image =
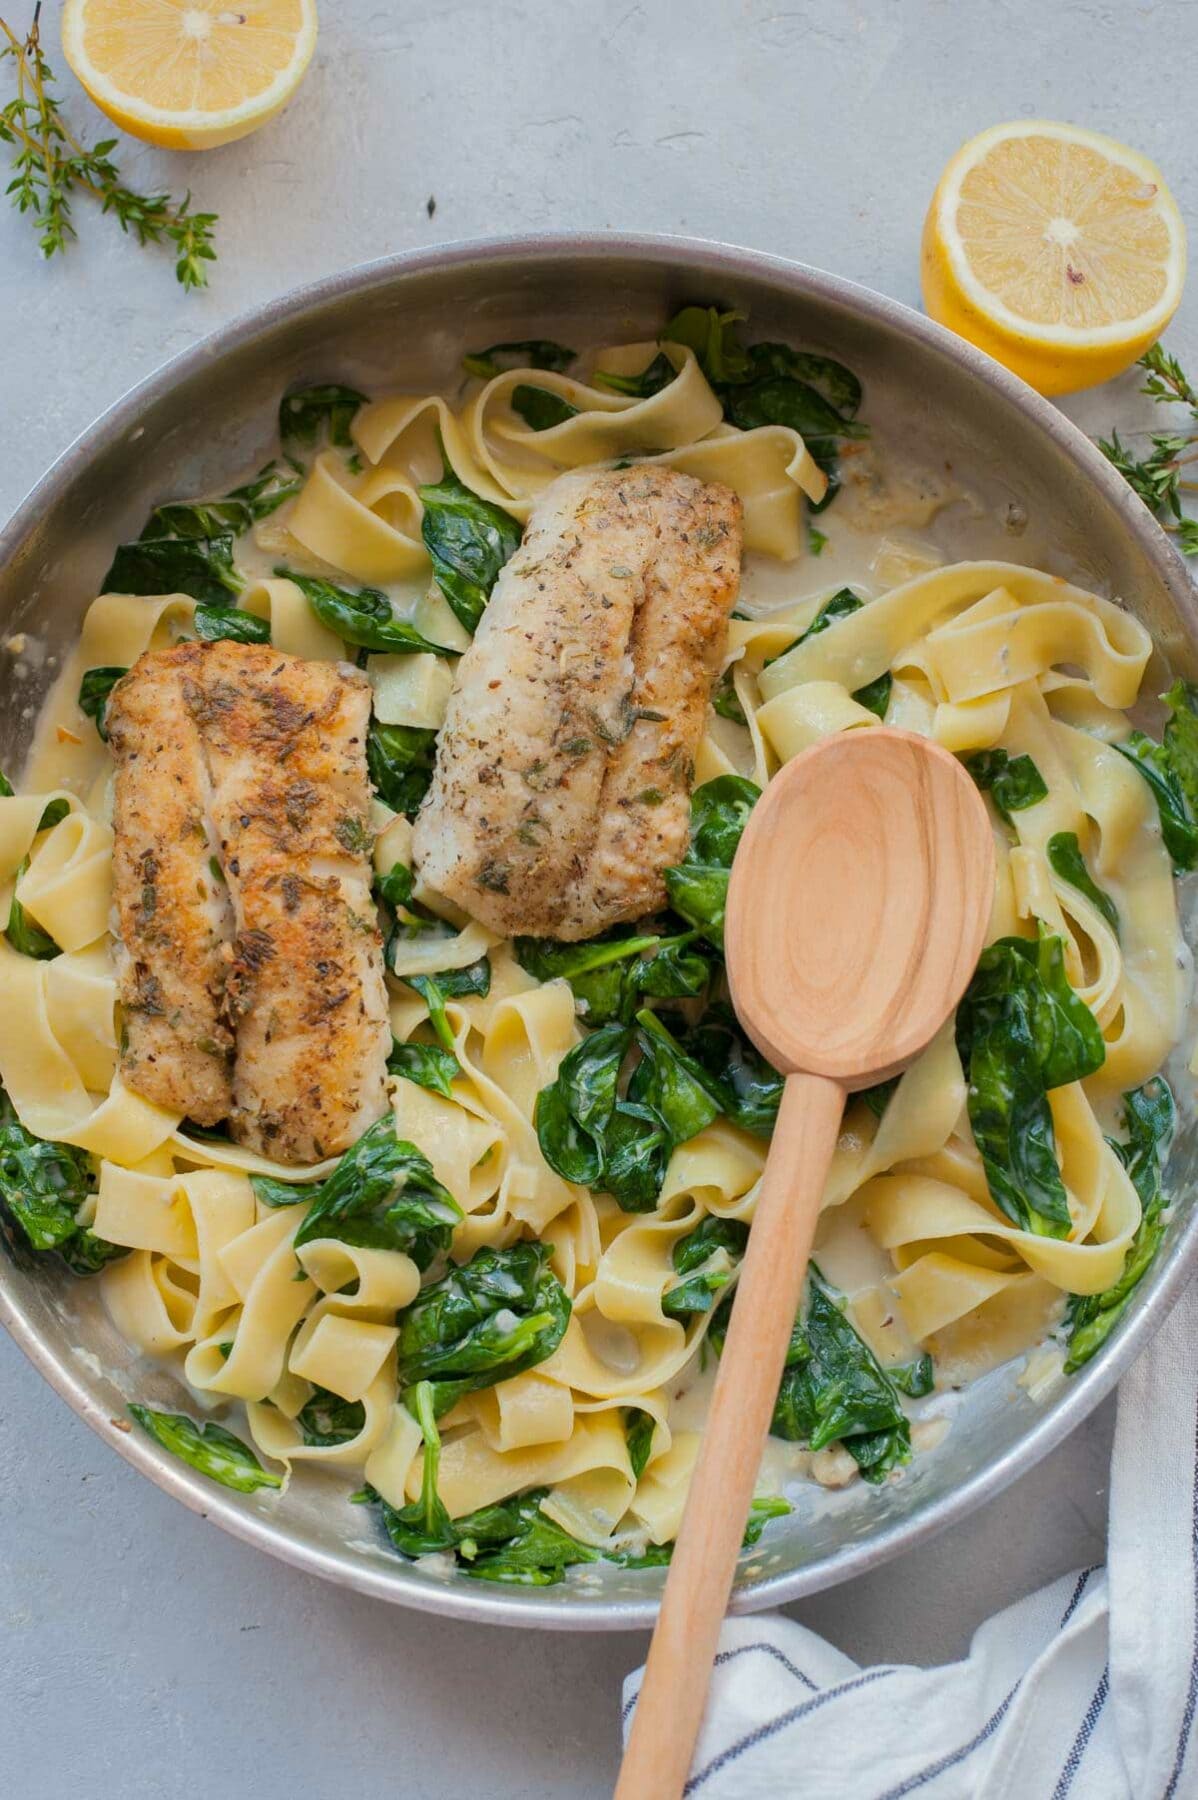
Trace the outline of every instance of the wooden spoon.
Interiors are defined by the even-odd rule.
[[[707,1421],[616,1792],[617,1800],[672,1800],[683,1792],[705,1703],[707,1686],[847,1095],[895,1075],[926,1046],[954,1009],[977,963],[992,907],[995,849],[985,807],[970,777],[952,756],[923,737],[872,726],[825,739],[786,765],[765,791],[750,817],[733,865],[726,912],[726,963],[736,1012],[748,1034],[786,1080]]]

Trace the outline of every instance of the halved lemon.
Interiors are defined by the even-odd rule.
[[[922,246],[922,289],[928,315],[981,348],[1047,395],[1097,384],[1123,371],[1157,339],[1179,305],[1186,268],[1185,226],[1156,164],[1111,138],[1067,124],[1032,119],[994,126],[966,143],[945,168],[926,217]]]
[[[92,99],[122,131],[165,148],[206,149],[246,136],[275,115],[295,93],[311,58],[317,35],[316,0],[66,0],[62,17],[62,40],[65,58]]]

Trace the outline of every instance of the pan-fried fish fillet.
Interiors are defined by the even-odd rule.
[[[211,828],[209,782],[199,734],[183,700],[184,654],[147,655],[113,688],[106,713],[111,748],[116,758],[114,874],[119,998],[123,1010],[122,1073],[128,1086],[148,1099],[211,1127],[231,1111],[234,1041],[223,1014],[227,946],[232,936],[232,914]]]
[[[625,470],[569,472],[546,489],[533,509],[521,548],[503,570],[460,672],[440,736],[434,778],[416,823],[412,850],[423,880],[494,931],[580,940],[664,905],[663,870],[686,852],[693,762],[739,583],[742,538],[740,501],[732,491],[654,464]]]
[[[180,741],[179,758],[198,767],[192,785],[205,796],[208,833],[227,883],[218,1004],[235,1040],[235,1060],[223,1110],[235,1140],[284,1162],[305,1163],[344,1151],[386,1110],[385,1063],[390,1041],[379,932],[370,890],[369,787],[364,756],[371,690],[363,675],[347,666],[303,661],[266,647],[224,641],[146,654],[116,692],[132,687],[144,714],[162,706]],[[178,916],[176,931],[146,945],[151,973],[161,981],[170,965],[188,960],[196,927],[194,913]],[[123,932],[127,912],[137,919],[128,851],[122,850],[122,793],[145,767],[128,757],[118,768],[118,887]],[[166,1059],[185,1110],[198,1117],[188,1087],[192,1072],[178,1045]],[[128,1061],[125,1080],[142,1093],[141,1063]],[[152,830],[158,796],[151,782],[144,806]],[[122,742],[136,744],[133,723],[122,727]]]
[[[305,1162],[340,1153],[386,1111],[385,1065],[391,1042],[377,917],[370,890],[370,792],[364,756],[372,692],[364,676],[347,666],[308,662],[262,647],[219,642],[210,646],[202,681],[186,697],[203,739],[212,779],[212,813],[237,925],[226,998],[237,1041],[231,1133],[239,1141],[286,1162]]]

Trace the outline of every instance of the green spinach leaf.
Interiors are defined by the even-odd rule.
[[[638,399],[649,398],[661,391],[674,380],[676,371],[672,362],[664,353],[659,353],[638,375],[623,375],[599,369],[595,370],[593,379],[596,385],[626,396]]]
[[[746,1037],[730,1005],[720,1001],[707,1009],[696,1027],[685,1035],[682,1046],[704,1072],[706,1085],[718,1101],[722,1112],[737,1125],[759,1137],[771,1136],[781,1101],[784,1080]]]
[[[235,1435],[212,1421],[199,1425],[185,1415],[156,1410],[134,1403],[129,1408],[130,1414],[146,1433],[183,1462],[222,1485],[240,1493],[251,1493],[263,1488],[279,1489],[283,1486],[282,1476],[265,1469],[247,1445]]]
[[[633,1478],[638,1481],[647,1466],[657,1422],[652,1415],[640,1408],[629,1408],[624,1411],[625,1436]]]
[[[448,1098],[452,1098],[452,1082],[461,1071],[456,1055],[440,1045],[431,1045],[393,1040],[393,1047],[386,1066],[391,1073]]]
[[[5,935],[15,951],[35,960],[52,960],[62,953],[55,939],[38,925],[17,898],[15,890],[11,900]],[[16,874],[17,885],[28,868],[30,859],[27,855],[18,867]]]
[[[216,607],[202,602],[197,604],[193,618],[193,626],[198,640],[208,642],[224,640],[250,644],[270,644],[270,622],[242,608],[224,606]]]
[[[719,677],[712,692],[711,703],[713,710],[719,715],[745,728],[748,722],[735,688],[731,667]]]
[[[254,480],[215,500],[171,502],[155,507],[141,533],[141,539],[157,540],[165,538],[198,539],[218,538],[230,533],[235,537],[247,531],[260,519],[267,516],[297,494],[303,482],[302,474],[294,463],[282,466],[273,461],[265,466]]]
[[[434,576],[452,611],[467,631],[474,632],[502,568],[520,546],[522,531],[520,523],[504,510],[472,492],[457,477],[446,461],[440,482],[419,489],[424,509],[422,536],[432,560]]]
[[[434,1391],[431,1383],[422,1380],[412,1390],[408,1403],[421,1427],[423,1442],[421,1493],[418,1499],[398,1509],[385,1502],[381,1502],[384,1525],[393,1546],[403,1555],[412,1558],[456,1548],[458,1533],[438,1493],[441,1441],[433,1405]]]
[[[1136,1287],[1157,1255],[1164,1235],[1162,1173],[1175,1127],[1175,1104],[1168,1083],[1160,1075],[1123,1096],[1126,1139],[1111,1145],[1126,1167],[1143,1207],[1142,1218],[1126,1254],[1123,1270],[1114,1285],[1096,1295],[1071,1297],[1066,1317],[1068,1348],[1064,1371],[1073,1373],[1093,1357],[1126,1312]]]
[[[1022,1229],[1062,1238],[1070,1228],[1070,1213],[1057,1159],[1048,1090],[1092,1075],[1105,1059],[1105,1044],[1096,1019],[1070,986],[1064,972],[1063,941],[1045,933],[1037,940],[1006,937],[985,950],[957,1013],[957,1042],[968,1083],[968,1112],[992,1197],[1005,1216]]]
[[[704,375],[716,388],[747,378],[751,367],[748,355],[739,342],[735,327],[745,321],[745,314],[732,310],[723,311],[715,306],[687,305],[675,314],[660,334],[663,341],[685,345],[693,350]]]
[[[491,966],[488,958],[484,956],[463,968],[441,971],[434,975],[401,977],[427,1002],[431,1026],[445,1052],[453,1054],[453,1036],[444,1007],[447,999],[485,996],[490,992]]]
[[[125,668],[114,666],[101,666],[86,670],[83,675],[78,695],[78,704],[82,712],[93,720],[101,740],[107,743],[108,737],[106,721],[107,704],[113,687],[129,671]]]
[[[451,1194],[436,1178],[428,1159],[411,1143],[398,1138],[394,1116],[388,1115],[371,1127],[341,1159],[328,1179],[318,1188],[310,1211],[300,1226],[295,1239],[296,1247],[326,1236],[360,1246],[397,1250],[408,1254],[422,1271],[450,1245],[453,1231],[464,1215]]]
[[[698,787],[692,796],[690,844],[682,863],[665,870],[665,884],[673,908],[722,952],[723,925],[731,863],[749,814],[761,792],[751,780],[735,775],[724,775]]]
[[[295,1421],[307,1446],[336,1446],[347,1442],[360,1435],[365,1423],[365,1407],[361,1401],[348,1401],[326,1389],[317,1388],[301,1409]]]
[[[179,592],[216,607],[226,606],[245,586],[233,563],[233,533],[227,532],[203,537],[170,537],[144,538],[119,546],[101,586],[101,591],[148,597]]]
[[[432,728],[384,724],[372,717],[368,727],[366,751],[370,781],[379,798],[395,812],[411,816],[417,811],[431,782],[435,763],[437,732]]]
[[[313,447],[323,438],[336,447],[352,446],[351,426],[356,413],[367,397],[345,384],[323,383],[297,389],[285,395],[280,403],[278,421],[280,438],[284,446]]]
[[[506,369],[524,367],[563,373],[576,358],[576,352],[552,341],[544,340],[499,342],[482,351],[468,353],[463,359],[463,366],[469,374],[484,380],[492,379]]]
[[[1134,764],[1151,788],[1157,805],[1162,837],[1178,874],[1198,868],[1198,809],[1186,795],[1195,781],[1189,757],[1181,753],[1190,728],[1182,723],[1173,734],[1172,750],[1169,741],[1170,726],[1166,726],[1165,741],[1159,744],[1138,730],[1132,731],[1127,739],[1113,747]]]
[[[272,1209],[300,1204],[312,1199],[319,1191],[319,1187],[314,1185],[295,1185],[274,1177],[254,1174],[250,1176],[251,1186],[257,1199],[263,1204]]]
[[[981,791],[990,793],[999,812],[1009,822],[1012,813],[1033,806],[1047,797],[1048,789],[1038,768],[1031,757],[1025,754],[1012,758],[1005,750],[996,748],[976,752],[963,759],[965,768]]]
[[[756,1546],[760,1539],[765,1526],[771,1519],[788,1516],[794,1509],[783,1496],[756,1496],[752,1501],[742,1541],[742,1548],[750,1548]]]
[[[512,392],[510,402],[512,410],[533,430],[538,432],[550,429],[578,415],[579,410],[554,391],[527,384],[518,384]]]
[[[76,1221],[78,1212],[95,1188],[88,1154],[73,1146],[37,1138],[19,1123],[6,1095],[0,1089],[3,1116],[0,1120],[0,1211],[19,1229],[23,1241],[37,1252],[55,1252],[76,1275],[87,1276],[128,1253],[125,1247],[113,1245]]]
[[[506,1249],[481,1248],[464,1266],[452,1267],[441,1279],[426,1286],[399,1316],[398,1371],[402,1391],[430,1381],[435,1415],[441,1418],[463,1394],[489,1386],[534,1367],[550,1356],[562,1340],[571,1311],[571,1301],[548,1265],[552,1247],[538,1242],[520,1242]]]
[[[1046,851],[1048,862],[1058,877],[1082,893],[1106,920],[1119,937],[1119,914],[1112,897],[1095,883],[1081,851],[1077,833],[1061,832],[1053,835],[1047,842]]]
[[[455,656],[455,652],[426,638],[408,621],[396,618],[389,600],[381,590],[368,587],[355,591],[323,579],[299,574],[284,567],[275,567],[275,575],[291,580],[299,587],[319,621],[348,644],[371,652],[389,654],[431,653],[443,657]]]

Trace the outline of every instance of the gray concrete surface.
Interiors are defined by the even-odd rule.
[[[1113,133],[1161,160],[1185,211],[1198,201],[1198,136],[1191,121],[1198,48],[1191,6],[1063,0],[538,0],[325,0],[318,59],[295,106],[259,137],[198,159],[129,149],[125,167],[148,187],[194,185],[197,204],[220,211],[220,257],[207,295],[185,299],[161,254],[140,253],[88,207],[78,207],[79,240],[63,262],[40,264],[28,222],[0,213],[0,515],[92,417],[154,366],[231,316],[297,282],[399,248],[506,230],[576,227],[683,231],[746,243],[822,265],[915,303],[920,222],[940,167],[963,138],[993,121],[1019,115],[1070,118]],[[0,1342],[0,1790],[11,1800],[147,1800],[198,1792],[270,1800],[392,1792],[417,1800],[481,1791],[493,1800],[582,1799],[611,1791],[620,1676],[642,1656],[643,1638],[515,1635],[385,1609],[269,1562],[186,1513],[107,1453],[4,1340]],[[931,1662],[959,1654],[984,1616],[1046,1578],[1101,1555],[1111,1407],[983,1512],[897,1565],[793,1609],[859,1659]],[[1136,408],[1128,382],[1077,409],[1096,428]],[[1181,351],[1198,352],[1198,306],[1189,302],[1170,338]],[[68,80],[72,117],[94,137],[101,125]],[[9,21],[21,25],[30,0],[8,0]]]

